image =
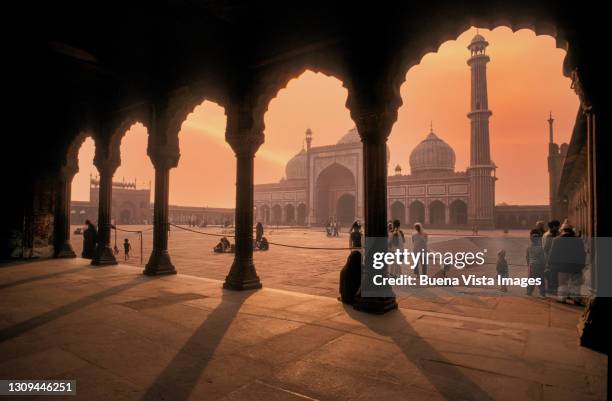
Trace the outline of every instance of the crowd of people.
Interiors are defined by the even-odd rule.
[[[552,297],[561,302],[566,302],[574,296],[579,294],[579,287],[582,283],[582,273],[586,264],[586,249],[584,241],[567,220],[562,224],[557,220],[553,220],[546,224],[542,221],[537,222],[535,227],[530,232],[530,243],[526,250],[525,256],[528,267],[528,277],[539,279],[540,283],[537,289],[540,297]],[[498,274],[507,278],[509,274],[505,250],[499,250],[496,269]],[[532,296],[535,291],[535,286],[530,284],[527,288],[527,295]],[[501,291],[507,291],[506,287],[502,285]]]

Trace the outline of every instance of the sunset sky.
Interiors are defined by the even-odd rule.
[[[549,110],[554,114],[556,142],[568,142],[579,105],[578,98],[570,88],[570,80],[562,75],[562,62],[566,52],[555,48],[554,38],[547,36],[537,36],[530,30],[513,31],[503,27],[488,31],[481,28],[480,32],[489,42],[488,53],[491,58],[488,69],[489,106],[493,113],[490,121],[491,153],[497,167],[496,203],[523,204],[546,204],[548,200],[547,148],[548,138],[547,121]],[[470,73],[466,63],[469,53],[466,47],[477,30],[473,27],[454,41],[445,42],[436,53],[427,54],[418,65],[407,71],[406,80],[401,89],[403,104],[388,142],[391,155],[389,172],[399,163],[405,173],[409,172],[408,160],[411,150],[427,135],[431,120],[435,132],[456,150],[456,171],[464,171],[469,161],[470,124],[467,115],[470,98]],[[282,89],[271,103],[265,116],[266,138],[255,159],[255,183],[275,182],[285,175],[284,164],[302,148],[304,132],[307,128],[313,129],[313,146],[333,144],[354,125],[345,106],[347,91],[337,79],[307,71]],[[235,159],[231,149],[224,139],[226,121],[223,108],[211,102],[206,102],[188,116],[179,135],[181,150],[179,166],[171,171],[170,204],[182,205],[235,207]],[[137,180],[139,187],[147,187],[154,177],[153,167],[146,154],[146,129],[138,123],[128,131],[121,144],[122,163],[115,176],[115,180]],[[93,164],[94,144],[89,138],[79,152],[79,172],[73,182],[72,196],[74,200],[89,200],[88,175],[97,173]]]

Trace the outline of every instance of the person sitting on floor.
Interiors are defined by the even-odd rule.
[[[339,300],[344,303],[349,304],[353,304],[359,292],[361,285],[361,277],[362,257],[361,252],[355,250],[351,252],[347,259],[345,266],[341,269],[340,276],[339,289],[340,295]]]
[[[231,251],[231,245],[229,241],[226,237],[222,237],[219,242],[213,249],[214,253],[225,253]]]

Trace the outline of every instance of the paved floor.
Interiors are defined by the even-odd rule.
[[[94,268],[81,259],[40,261],[0,267],[0,378],[60,378],[77,380],[77,396],[67,400],[400,400],[601,400],[605,399],[607,358],[578,346],[575,327],[579,309],[523,297],[504,297],[493,300],[478,296],[453,298],[453,303],[435,312],[402,308],[379,317],[358,313],[327,297],[267,288],[254,292],[224,292],[219,281],[184,275],[150,278],[140,274],[140,269],[124,265]],[[474,310],[487,310],[482,316],[473,318]]]

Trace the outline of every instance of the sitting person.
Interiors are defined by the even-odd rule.
[[[224,253],[230,251],[231,251],[231,245],[229,241],[226,237],[222,237],[219,242],[212,250],[216,253]]]
[[[361,286],[361,278],[362,256],[359,251],[352,251],[348,257],[345,265],[340,272],[340,279],[339,288],[340,296],[338,299],[342,302],[348,304],[353,304]]]
[[[267,239],[264,235],[259,242],[259,249],[263,251],[267,251],[269,248],[269,244]]]

